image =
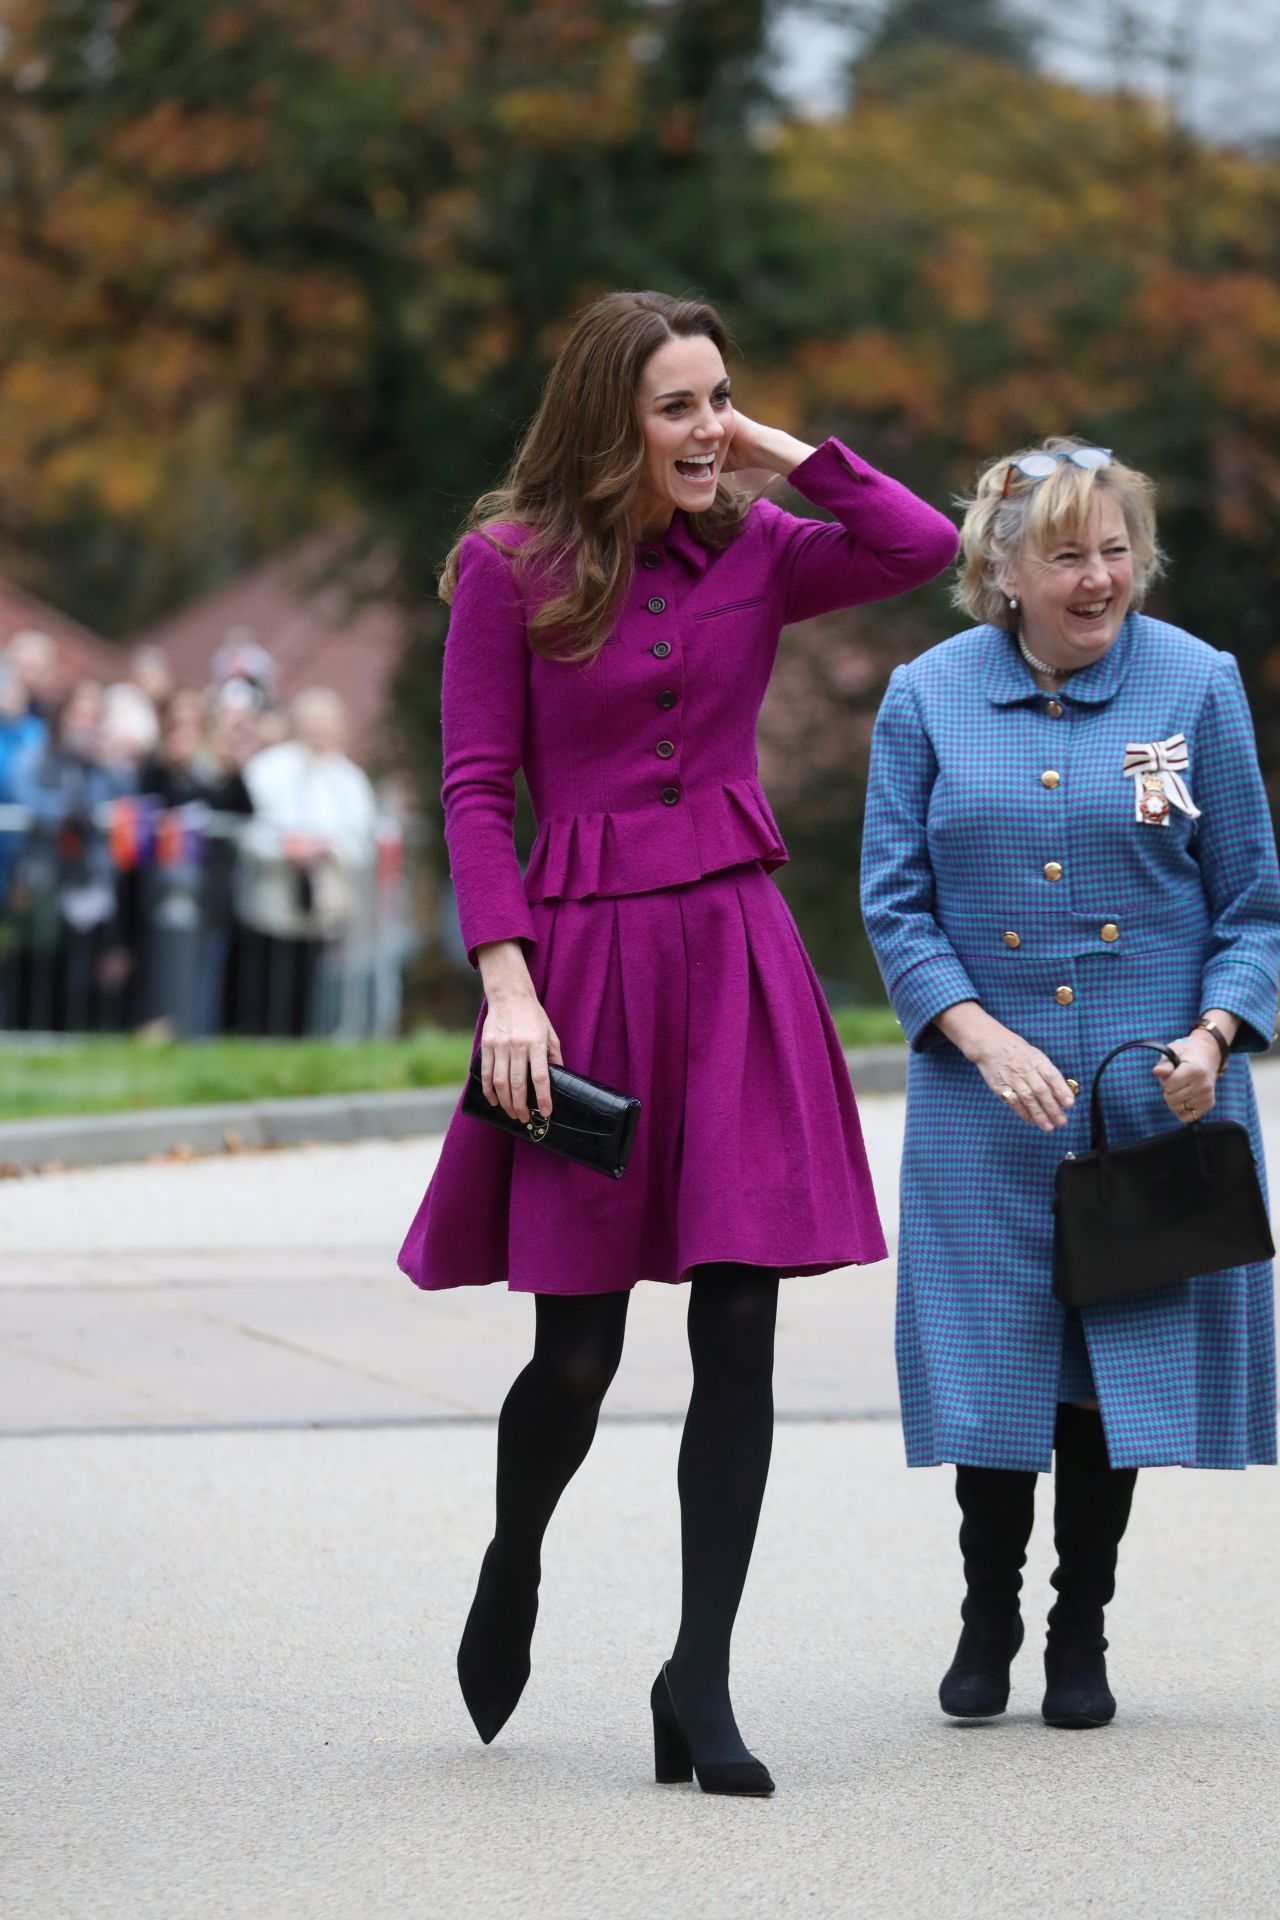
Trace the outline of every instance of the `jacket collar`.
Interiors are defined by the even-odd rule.
[[[712,557],[710,551],[695,539],[689,527],[687,516],[677,509],[666,532],[657,540],[639,543],[647,547],[660,546],[675,554],[697,573],[705,571]]]
[[[1073,675],[1064,685],[1057,696],[1067,704],[1100,705],[1110,700],[1121,686],[1129,668],[1140,616],[1131,610],[1107,653],[1091,666]],[[986,689],[991,702],[1005,706],[1044,698],[1022,656],[1013,637],[1001,628],[990,627],[991,656]]]

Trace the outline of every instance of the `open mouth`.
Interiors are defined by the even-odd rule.
[[[675,463],[676,469],[682,478],[698,484],[708,484],[713,482],[715,477],[715,453],[678,458]]]
[[[1072,617],[1083,622],[1094,624],[1103,621],[1109,612],[1111,603],[1108,599],[1103,601],[1072,606],[1068,610]]]

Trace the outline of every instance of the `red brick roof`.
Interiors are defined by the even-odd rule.
[[[348,543],[342,535],[315,535],[135,636],[133,644],[159,645],[166,653],[178,687],[206,686],[212,657],[229,639],[251,639],[267,649],[278,666],[278,694],[286,700],[307,687],[327,686],[344,698],[350,717],[348,752],[365,766],[376,760],[382,748],[381,725],[387,708],[390,686],[405,640],[404,618],[397,605],[377,595],[388,579],[388,560],[375,553],[344,565]]]
[[[5,581],[0,579],[0,646],[4,646],[18,632],[31,628],[47,634],[55,644],[62,690],[67,690],[80,679],[89,678],[111,682],[123,677],[125,666],[123,653],[107,641],[53,607]]]

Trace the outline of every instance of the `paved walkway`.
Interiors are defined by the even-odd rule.
[[[531,1340],[532,1303],[495,1289],[471,1289],[426,1299],[396,1272],[394,1255],[435,1163],[439,1141],[412,1140],[81,1171],[0,1184],[0,1433],[160,1427],[408,1421],[495,1414]],[[892,1267],[887,1264],[787,1283],[780,1328],[779,1407],[784,1414],[896,1412],[892,1357]],[[609,1401],[610,1414],[679,1413],[689,1395],[682,1289],[640,1288],[633,1303],[626,1356]],[[873,1169],[892,1231],[904,1101],[888,1095],[863,1102]]]
[[[489,1522],[492,1433],[471,1427],[9,1440],[0,1452],[6,1650],[0,1696],[1,1909],[24,1920],[787,1920],[1273,1920],[1280,1902],[1275,1793],[1280,1770],[1280,1654],[1274,1629],[1280,1558],[1275,1476],[1146,1475],[1111,1619],[1112,1671],[1123,1718],[1101,1734],[1053,1734],[1038,1723],[1034,1626],[1006,1723],[964,1731],[941,1720],[933,1692],[956,1629],[954,1517],[946,1475],[903,1472],[895,1427],[853,1422],[784,1425],[735,1656],[740,1718],[780,1783],[772,1803],[730,1802],[653,1784],[645,1702],[677,1613],[674,1424],[608,1426],[564,1502],[549,1544],[534,1677],[518,1715],[489,1750],[474,1738],[456,1691],[451,1658]],[[1028,1581],[1033,1621],[1049,1598],[1043,1531]]]
[[[607,1424],[552,1529],[534,1677],[518,1716],[490,1750],[476,1742],[456,1692],[451,1657],[490,1520],[493,1411],[528,1346],[529,1304],[491,1291],[424,1301],[393,1272],[394,1247],[433,1161],[424,1141],[51,1176],[0,1185],[0,1566],[5,1612],[0,1673],[0,1911],[35,1920],[527,1920],[714,1920],[801,1915],[819,1919],[1271,1920],[1280,1903],[1275,1782],[1280,1773],[1280,1650],[1273,1631],[1280,1565],[1276,1475],[1144,1475],[1111,1628],[1121,1720],[1104,1734],[1054,1735],[1038,1723],[1034,1624],[1004,1725],[958,1731],[939,1717],[933,1690],[954,1638],[958,1580],[949,1476],[904,1469],[892,1412],[890,1268],[787,1283],[778,1358],[782,1429],[736,1656],[739,1713],[780,1784],[771,1804],[726,1802],[652,1784],[645,1698],[676,1621],[678,1568],[674,1470],[687,1378],[680,1292],[641,1288]],[[889,1097],[863,1105],[879,1191],[892,1201],[903,1106]],[[1047,1604],[1048,1543],[1041,1525],[1029,1574],[1030,1619]],[[1273,1152],[1280,1146],[1280,1074],[1259,1074]]]

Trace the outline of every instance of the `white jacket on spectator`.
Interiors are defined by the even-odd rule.
[[[240,918],[254,930],[279,938],[323,939],[337,936],[349,922],[364,880],[375,859],[376,799],[366,774],[339,750],[317,751],[299,738],[261,751],[246,764],[243,776],[254,804],[254,817],[245,826],[238,871],[237,906]]]

